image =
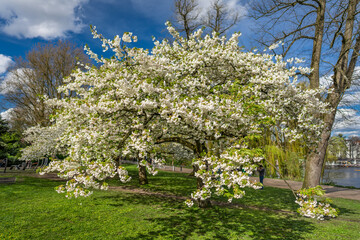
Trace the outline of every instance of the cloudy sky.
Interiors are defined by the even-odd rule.
[[[112,38],[116,35],[122,35],[123,32],[132,32],[137,35],[139,40],[136,46],[150,49],[153,45],[152,38],[154,36],[159,39],[167,37],[165,23],[168,20],[174,20],[174,4],[173,0],[0,0],[0,81],[6,77],[8,69],[11,65],[16,57],[23,56],[37,43],[56,41],[60,39],[65,39],[75,43],[81,48],[87,43],[93,51],[102,53],[101,45],[98,39],[93,39],[89,27],[91,25],[96,26],[98,31],[107,38]],[[224,0],[228,7],[236,10],[242,15],[246,15],[247,9],[242,0]],[[244,17],[242,21],[230,30],[233,31],[250,32],[249,27],[251,26],[248,19]],[[211,2],[208,0],[199,0],[199,10],[206,10],[209,6]],[[4,111],[1,107],[12,107],[6,105],[6,102],[1,101],[0,111]],[[244,41],[247,45],[250,41]],[[3,99],[0,94],[0,100]]]
[[[93,39],[89,30],[89,25],[95,25],[98,31],[106,37],[111,38],[117,34],[121,35],[124,32],[132,32],[139,37],[137,47],[152,48],[152,36],[160,38],[167,36],[164,22],[173,19],[173,0],[0,0],[0,81],[6,77],[8,69],[16,57],[23,56],[37,43],[41,43],[66,39],[75,43],[82,48],[86,43],[96,52],[101,53],[101,46],[97,39]],[[342,114],[337,117],[338,121],[334,134],[343,133],[347,135],[360,135],[360,117],[357,112],[355,102],[360,100],[360,92],[356,86],[350,90],[342,107]],[[233,27],[230,31],[240,31],[243,35],[240,39],[240,43],[248,48],[255,46],[252,37],[254,33],[251,29],[254,24],[249,18],[243,17],[239,24]],[[246,0],[224,0],[231,9],[235,9],[242,15],[246,15],[247,9]],[[0,95],[0,111],[4,111],[10,107]],[[210,0],[199,0],[199,7],[204,10],[209,6]]]
[[[151,47],[152,40],[152,36],[159,37],[165,35],[165,27],[164,23],[168,20],[173,19],[173,0],[1,0],[0,9],[0,73],[3,73],[11,58],[24,55],[25,52],[30,50],[35,43],[40,42],[53,41],[59,39],[67,39],[75,42],[81,46],[87,44],[96,46],[99,44],[92,39],[89,29],[89,25],[95,25],[100,33],[109,38],[127,31],[132,32],[139,37],[139,44],[146,47]],[[242,5],[240,0],[225,0],[231,9],[236,9],[242,14],[246,14],[246,7]],[[199,0],[199,5],[201,9],[206,9],[209,5],[210,1],[206,0]],[[232,31],[246,30],[246,24],[240,24],[232,29]]]

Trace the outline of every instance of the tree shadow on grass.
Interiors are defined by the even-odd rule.
[[[158,192],[173,194],[181,196],[190,196],[191,193],[196,190],[196,177],[189,177],[188,174],[182,173],[160,171],[156,176],[148,176],[150,184],[142,186],[138,184],[138,176],[136,167],[132,166],[126,166],[132,179],[131,183],[121,184],[116,178],[109,181],[110,185],[117,186],[122,186],[131,185],[140,188]],[[294,211],[299,207],[295,202],[295,198],[292,192],[288,189],[272,188],[274,187],[265,186],[264,190],[255,190],[251,188],[246,188],[244,189],[246,193],[244,197],[240,199],[234,199],[234,203],[256,206],[261,206],[276,209],[284,209]],[[214,200],[226,201],[226,198],[214,196]]]
[[[133,179],[127,183],[122,183],[116,178],[112,179],[108,179],[107,182],[112,186],[131,186],[152,191],[178,195],[181,196],[190,196],[191,193],[196,190],[196,177],[190,177],[183,173],[163,172],[160,171],[157,175],[154,176],[148,175],[149,184],[145,185],[140,185],[139,183],[138,176],[137,172],[129,171],[129,175]]]
[[[246,188],[245,191],[246,193],[244,197],[239,199],[234,199],[234,202],[248,205],[257,206],[268,207],[274,209],[284,209],[292,211],[296,211],[299,205],[295,203],[295,197],[290,190],[283,189],[270,187],[265,187],[264,190],[255,190],[250,188]]]
[[[120,194],[116,195],[99,197],[110,200],[112,207],[120,207],[130,204],[139,204],[151,207],[161,208],[164,214],[161,215],[147,216],[144,220],[154,223],[159,227],[137,234],[136,239],[154,239],[160,237],[166,239],[184,239],[188,238],[199,239],[199,238],[208,239],[303,239],[304,233],[313,231],[314,227],[310,222],[303,219],[292,214],[288,214],[243,208],[233,208],[217,206],[208,209],[190,208],[186,207],[183,200],[165,198],[158,196],[135,194]]]

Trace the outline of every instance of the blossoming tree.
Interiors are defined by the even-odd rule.
[[[208,206],[212,194],[225,195],[230,201],[234,198],[241,198],[245,193],[243,187],[259,188],[260,184],[250,181],[248,174],[252,172],[263,158],[261,147],[252,144],[262,137],[263,130],[279,126],[289,140],[300,140],[305,145],[312,145],[317,141],[323,122],[313,116],[326,112],[326,105],[315,97],[321,90],[304,90],[297,86],[297,74],[310,71],[303,68],[294,66],[294,59],[284,60],[279,56],[274,56],[267,53],[246,52],[239,47],[238,38],[241,34],[235,33],[230,38],[220,37],[216,34],[203,36],[201,29],[194,33],[187,39],[182,38],[168,22],[168,29],[174,38],[172,43],[166,40],[160,42],[155,40],[152,52],[139,48],[130,48],[121,43],[136,42],[137,38],[130,33],[125,33],[121,39],[118,35],[112,40],[106,39],[93,28],[93,36],[102,40],[104,51],[111,49],[114,53],[114,57],[110,59],[100,58],[86,46],[86,50],[91,57],[102,65],[98,68],[89,66],[86,71],[76,70],[59,91],[65,94],[76,91],[77,96],[60,99],[52,99],[47,102],[58,109],[55,125],[66,126],[58,140],[58,144],[66,147],[68,157],[64,160],[51,162],[44,172],[59,171],[60,176],[69,179],[66,185],[58,188],[58,192],[66,192],[67,197],[89,196],[91,188],[107,189],[106,178],[118,175],[122,181],[130,180],[125,169],[117,164],[116,159],[130,154],[139,158],[139,177],[143,175],[146,169],[152,173],[157,172],[144,158],[151,157],[155,163],[162,160],[156,158],[156,143],[176,142],[193,151],[195,156],[194,163],[197,167],[198,188],[187,202],[190,207],[195,201],[202,207]]]

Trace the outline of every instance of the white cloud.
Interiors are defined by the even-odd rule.
[[[354,71],[352,82],[352,83],[349,89],[347,89],[339,105],[340,108],[349,107],[359,106],[360,104],[360,67],[356,67]],[[332,80],[332,75],[327,75],[320,78],[320,86],[325,88],[328,89],[332,84],[333,78]]]
[[[10,72],[6,75],[4,79],[0,84],[0,94],[7,94],[15,91],[20,87],[24,89],[29,82],[33,72],[31,69],[27,68],[18,68],[20,69],[16,69],[16,71]]]
[[[0,113],[2,119],[9,121],[10,121],[11,117],[11,115],[14,110],[15,109],[11,108],[5,111]]]
[[[349,89],[347,89],[340,103],[339,102],[338,110],[336,114],[335,121],[332,133],[336,135],[340,133],[347,136],[360,136],[360,112],[356,109],[359,109],[360,105],[360,67],[356,67],[353,76],[352,83]],[[332,83],[332,75],[328,75],[320,78],[320,84],[322,87],[329,88]]]
[[[246,6],[242,5],[241,4],[239,0],[223,0],[219,3],[224,3],[227,8],[231,11],[235,13],[238,13],[240,17],[246,15],[248,11]],[[206,0],[198,0],[198,6],[201,11],[199,15],[204,16],[206,12],[211,6],[214,1]]]
[[[360,136],[360,115],[359,115],[357,110],[348,108],[341,108],[343,109],[338,109],[336,116],[334,125],[332,133],[336,135],[341,133],[341,134],[349,136],[355,135]]]
[[[0,30],[6,34],[20,38],[30,38],[41,37],[45,39],[52,39],[66,36],[66,33],[70,31],[75,32],[80,32],[83,26],[78,16],[75,15],[80,6],[89,0],[1,0],[0,9],[0,18],[4,19],[5,23],[0,26]]]
[[[325,88],[328,89],[329,89],[329,88],[332,84],[332,75],[327,75],[325,76],[324,76],[319,79],[320,85],[320,86]]]
[[[164,22],[174,17],[174,1],[164,0],[131,0],[133,7],[142,13],[146,16],[158,22]],[[240,16],[245,16],[247,13],[247,7],[241,4],[239,0],[221,0],[226,4],[227,8],[235,12],[239,13]],[[204,17],[206,12],[213,2],[213,0],[197,0],[198,6],[198,10],[200,11],[199,18]]]
[[[344,95],[339,105],[339,107],[350,107],[355,106],[360,104],[360,92],[358,89],[357,91],[349,92],[347,91]]]
[[[8,68],[13,62],[11,58],[11,57],[3,55],[4,54],[0,54],[0,75],[6,72]]]

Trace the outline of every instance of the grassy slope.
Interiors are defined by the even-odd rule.
[[[292,212],[296,210],[296,205],[293,201],[291,191],[267,187],[262,191],[247,190],[247,196],[236,202],[248,206],[255,206],[259,208],[216,206],[211,209],[186,208],[182,200],[116,191],[96,191],[91,197],[84,199],[67,199],[52,189],[62,182],[34,178],[29,176],[18,176],[17,182],[13,184],[0,184],[0,239],[173,239],[304,239],[360,239],[360,202],[342,199],[334,199],[334,203],[341,211],[340,216],[336,219],[325,221],[319,221],[300,217]],[[142,188],[154,191],[159,191],[187,197],[195,186],[195,180],[183,174],[160,172],[158,176],[149,178],[150,185]],[[130,171],[134,178],[132,182],[126,185],[137,186],[136,175],[136,169],[131,166]],[[122,185],[117,180],[112,180],[110,185]],[[280,208],[287,212],[279,212]]]

